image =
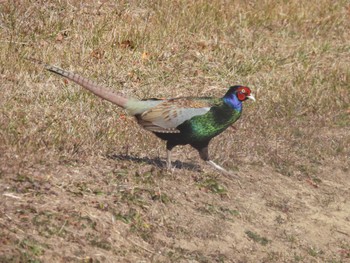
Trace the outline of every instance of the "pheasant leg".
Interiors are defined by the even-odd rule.
[[[167,159],[166,164],[167,170],[170,170],[171,168],[171,150],[167,150]]]

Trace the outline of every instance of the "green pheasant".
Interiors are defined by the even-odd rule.
[[[225,174],[233,175],[211,160],[208,153],[208,146],[211,139],[221,133],[240,118],[242,111],[242,102],[248,99],[256,100],[251,94],[251,90],[247,87],[238,85],[230,87],[226,93],[222,98],[204,97],[183,97],[167,99],[149,99],[139,100],[132,98],[127,98],[120,94],[111,91],[77,74],[69,72],[54,66],[48,65],[36,60],[31,60],[44,66],[46,70],[50,71],[66,78],[80,85],[94,94],[123,108],[131,115],[135,116],[138,124],[147,130],[152,132],[161,139],[166,141],[167,155],[167,168],[171,168],[171,150],[178,145],[190,145],[198,151],[201,158],[214,168],[219,170]]]

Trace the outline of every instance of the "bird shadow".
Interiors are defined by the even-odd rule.
[[[148,164],[153,165],[161,169],[166,169],[166,161],[163,160],[158,157],[157,158],[141,157],[132,156],[128,155],[116,154],[111,154],[107,156],[109,159],[118,160],[122,160],[131,161],[137,163],[144,163]],[[201,171],[200,167],[201,166],[186,162],[182,162],[178,160],[174,161],[176,162],[171,162],[171,167],[174,168],[187,170],[196,171]]]

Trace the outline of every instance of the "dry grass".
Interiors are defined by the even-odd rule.
[[[105,1],[99,3],[73,0],[52,2],[23,0],[19,1],[0,1],[0,183],[1,200],[0,261],[15,262],[79,261],[88,262],[142,261],[169,262],[345,262],[350,258],[349,228],[350,114],[350,7],[347,1]],[[25,60],[28,55],[82,74],[133,97],[173,97],[182,95],[205,96],[222,96],[229,85],[243,84],[252,88],[258,100],[256,104],[246,103],[243,116],[236,126],[213,140],[210,148],[213,159],[239,174],[243,188],[210,170],[200,162],[196,152],[188,147],[177,147],[174,154],[184,168],[168,173],[161,168],[165,155],[165,146],[151,134],[140,129],[132,118],[124,116],[123,111],[89,94],[75,85],[43,71]]]

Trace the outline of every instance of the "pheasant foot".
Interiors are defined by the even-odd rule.
[[[239,179],[239,176],[232,173],[228,171],[222,167],[211,160],[209,160],[205,162],[209,163],[208,164],[217,170],[219,170],[222,174],[231,178]]]

